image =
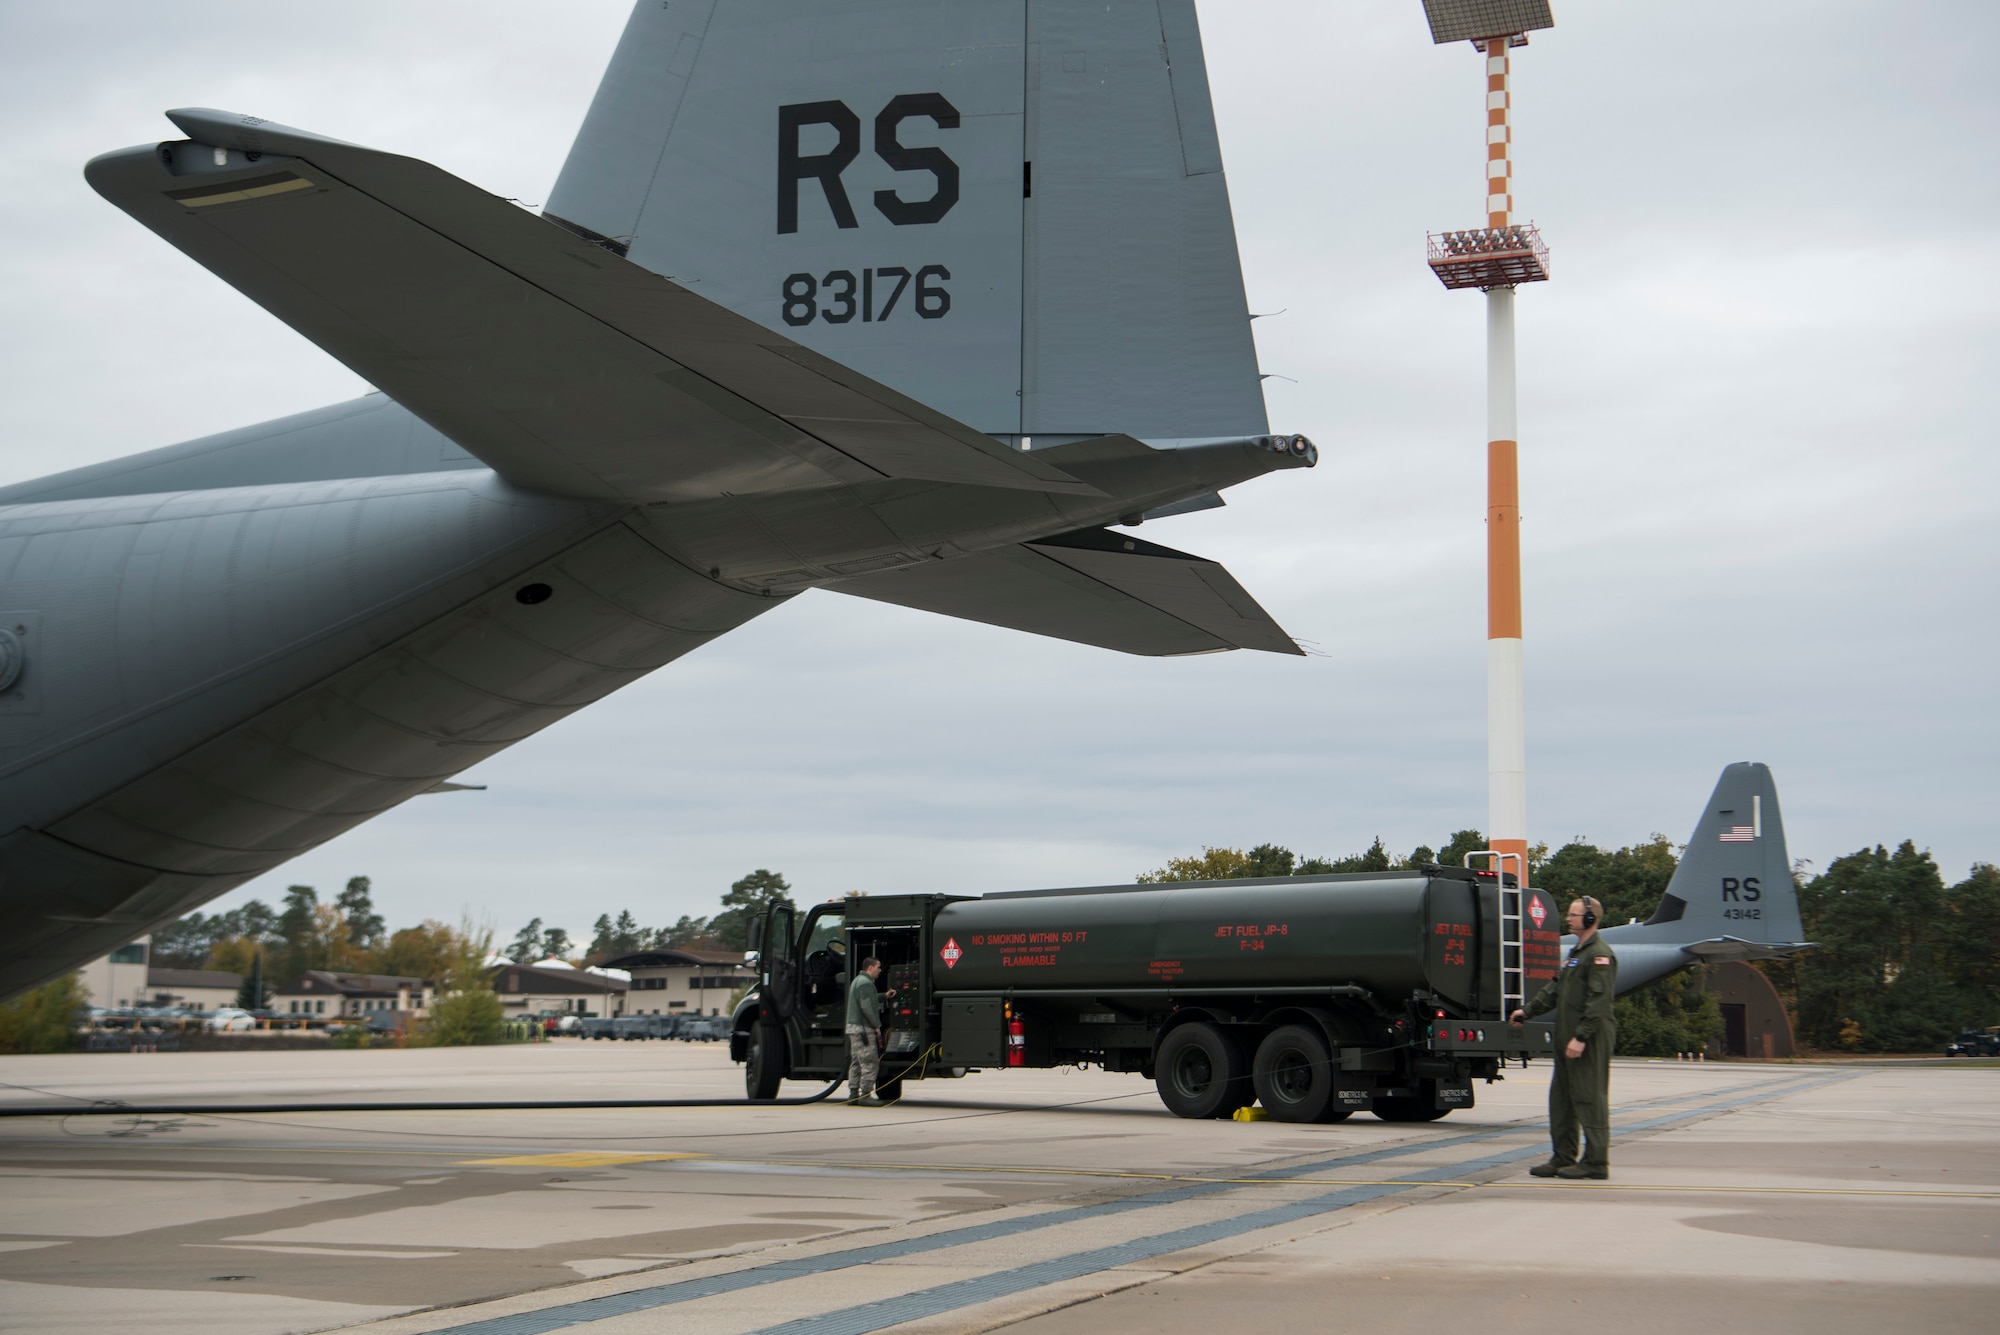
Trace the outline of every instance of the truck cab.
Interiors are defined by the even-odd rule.
[[[732,1058],[746,1064],[746,1082],[751,1098],[773,1098],[782,1079],[838,1081],[849,1067],[845,1023],[848,988],[863,959],[881,959],[885,1040],[880,1087],[882,1098],[897,1098],[903,1078],[961,1074],[925,1068],[927,1019],[935,1009],[923,966],[929,927],[941,905],[959,897],[942,895],[853,896],[800,909],[780,904],[753,923],[751,945],[757,956],[759,982],[736,1011],[730,1037]]]

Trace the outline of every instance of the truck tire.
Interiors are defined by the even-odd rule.
[[[759,1024],[751,1031],[748,1056],[745,1067],[747,1097],[752,1100],[770,1100],[776,1097],[786,1070],[785,1040],[782,1031],[776,1026]]]
[[[1275,1120],[1298,1123],[1322,1120],[1332,1100],[1334,1079],[1329,1049],[1319,1033],[1307,1025],[1285,1025],[1271,1032],[1258,1046],[1252,1065],[1253,1086],[1259,1103]]]
[[[1234,1039],[1213,1024],[1196,1021],[1174,1028],[1159,1045],[1155,1083],[1163,1103],[1178,1117],[1200,1119],[1231,1117],[1237,1109],[1248,1105],[1254,1095],[1242,1051]]]

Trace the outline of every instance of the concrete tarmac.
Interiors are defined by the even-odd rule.
[[[0,1119],[0,1327],[10,1331],[264,1334],[335,1329],[476,1335],[959,1332],[1197,1331],[1476,1322],[1482,1331],[1545,1330],[1585,1320],[1622,1329],[1991,1330],[2000,1269],[2000,1068],[1652,1063],[1615,1064],[1613,1181],[1565,1185],[1525,1175],[1546,1154],[1542,1068],[1477,1087],[1478,1107],[1420,1127],[1360,1117],[1329,1125],[1179,1121],[1138,1077],[1086,1072],[994,1072],[918,1085],[889,1110],[844,1106]],[[562,1042],[496,1049],[0,1057],[0,1103],[733,1097],[742,1080],[720,1044]]]

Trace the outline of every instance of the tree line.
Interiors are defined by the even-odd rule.
[[[237,908],[212,914],[194,912],[154,930],[150,960],[161,967],[224,970],[248,977],[260,968],[267,987],[285,983],[313,970],[392,975],[441,980],[457,968],[480,931],[469,924],[451,925],[433,918],[391,933],[373,903],[373,885],[368,876],[356,876],[329,902],[322,901],[314,886],[289,886],[279,909],[254,899]]]
[[[541,917],[534,918],[519,931],[505,953],[512,962],[523,964],[551,958],[590,966],[649,950],[740,952],[747,949],[750,919],[776,902],[790,902],[791,887],[783,875],[760,867],[735,881],[721,897],[721,910],[709,917],[681,916],[674,924],[646,929],[629,909],[622,909],[615,918],[608,914],[600,915],[593,925],[593,936],[579,954],[568,932],[559,926],[545,926]]]
[[[1978,862],[1967,877],[1948,885],[1932,857],[1906,839],[1892,851],[1879,844],[1836,859],[1816,875],[1803,864],[1794,872],[1804,933],[1818,947],[1786,961],[1756,965],[1773,981],[1804,1047],[1849,1052],[1934,1051],[1963,1028],[2000,1024],[2000,869]],[[474,926],[430,920],[392,932],[374,906],[370,878],[357,875],[328,902],[312,886],[292,885],[277,910],[255,899],[228,912],[191,914],[155,930],[152,957],[159,966],[226,970],[244,975],[249,989],[259,960],[266,989],[315,968],[439,979],[453,992],[476,993],[492,936]],[[563,928],[533,920],[516,935],[506,954],[519,963],[552,957],[587,966],[649,949],[743,950],[751,916],[792,896],[784,876],[761,867],[732,883],[715,914],[648,929],[629,909],[597,918],[590,941],[580,947]],[[1589,893],[1604,904],[1607,925],[1650,916],[1678,865],[1680,849],[1662,834],[1633,846],[1604,850],[1579,837],[1553,852],[1543,843],[1529,849],[1530,880],[1562,900]],[[1433,846],[1393,854],[1379,837],[1357,855],[1305,858],[1270,842],[1247,850],[1210,846],[1137,876],[1141,883],[1384,871],[1435,864],[1459,866],[1465,853],[1487,846],[1481,831],[1463,828]],[[1621,1052],[1662,1056],[1710,1047],[1721,1035],[1720,1008],[1691,969],[1657,981],[1617,1002]],[[0,1006],[0,1050],[33,1050],[29,1034],[58,1033],[82,998],[72,978]]]
[[[1800,885],[1800,907],[1806,935],[1821,947],[1785,964],[1766,968],[1794,1008],[1795,1028],[1816,1047],[1865,1052],[1922,1050],[1935,1047],[1964,1028],[2000,1024],[2000,870],[1990,863],[1976,863],[1967,877],[1948,886],[1931,856],[1906,839],[1892,852],[1879,845],[1841,857]]]
[[[374,905],[371,878],[356,875],[329,901],[322,901],[314,886],[292,885],[277,909],[255,898],[234,909],[207,914],[197,911],[160,927],[153,932],[150,962],[161,967],[229,971],[243,978],[236,1003],[248,1009],[262,1008],[274,988],[313,970],[405,976],[434,981],[441,993],[426,1020],[405,1040],[434,1046],[494,1042],[501,1039],[505,1012],[491,985],[492,932],[468,920],[455,926],[432,918],[392,932]],[[579,954],[567,930],[534,919],[516,935],[506,955],[520,964],[553,957],[574,964],[592,965],[650,948],[706,949],[724,952],[746,949],[750,918],[775,902],[789,902],[790,886],[782,875],[761,867],[732,883],[715,914],[705,917],[682,916],[673,926],[645,929],[628,909],[598,917],[591,942]],[[0,1052],[56,1052],[72,1047],[90,999],[74,973],[0,1005]]]
[[[290,981],[312,969],[441,979],[456,967],[472,938],[491,939],[469,924],[452,925],[433,919],[391,932],[374,905],[371,878],[357,875],[331,901],[323,901],[314,886],[291,885],[277,909],[255,898],[236,908],[211,914],[193,912],[154,931],[151,961],[162,967],[223,970],[248,976],[261,956],[264,976],[273,985]],[[719,911],[708,917],[682,916],[672,925],[646,929],[629,909],[597,917],[589,943],[580,945],[567,930],[536,917],[518,932],[504,953],[517,964],[552,958],[587,966],[650,949],[740,951],[747,947],[749,919],[774,901],[789,900],[791,889],[783,874],[760,868],[735,881],[721,897]]]
[[[1806,1049],[1858,1052],[1935,1051],[1964,1028],[2000,1024],[2000,869],[1978,862],[1967,877],[1949,886],[1931,856],[1906,839],[1892,853],[1879,844],[1836,859],[1819,875],[1800,864],[1794,875],[1805,937],[1818,947],[1787,960],[1754,965],[1770,978],[1792,1020],[1795,1038]],[[1563,902],[1586,893],[1602,902],[1606,926],[1650,917],[1677,868],[1681,848],[1659,833],[1643,843],[1604,850],[1579,837],[1553,852],[1543,843],[1529,849],[1529,880]],[[1137,876],[1144,883],[1396,870],[1433,864],[1460,866],[1465,853],[1487,847],[1479,830],[1459,830],[1436,849],[1421,844],[1407,855],[1389,853],[1379,836],[1367,851],[1346,857],[1301,859],[1281,845],[1261,844],[1247,851],[1212,846]],[[1619,1051],[1631,1055],[1665,1056],[1706,1049],[1723,1033],[1719,1004],[1694,970],[1682,970],[1618,1000]]]

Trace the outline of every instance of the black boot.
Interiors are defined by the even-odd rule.
[[[1608,1180],[1608,1168],[1592,1167],[1581,1164],[1573,1164],[1555,1170],[1554,1176],[1568,1180]]]

